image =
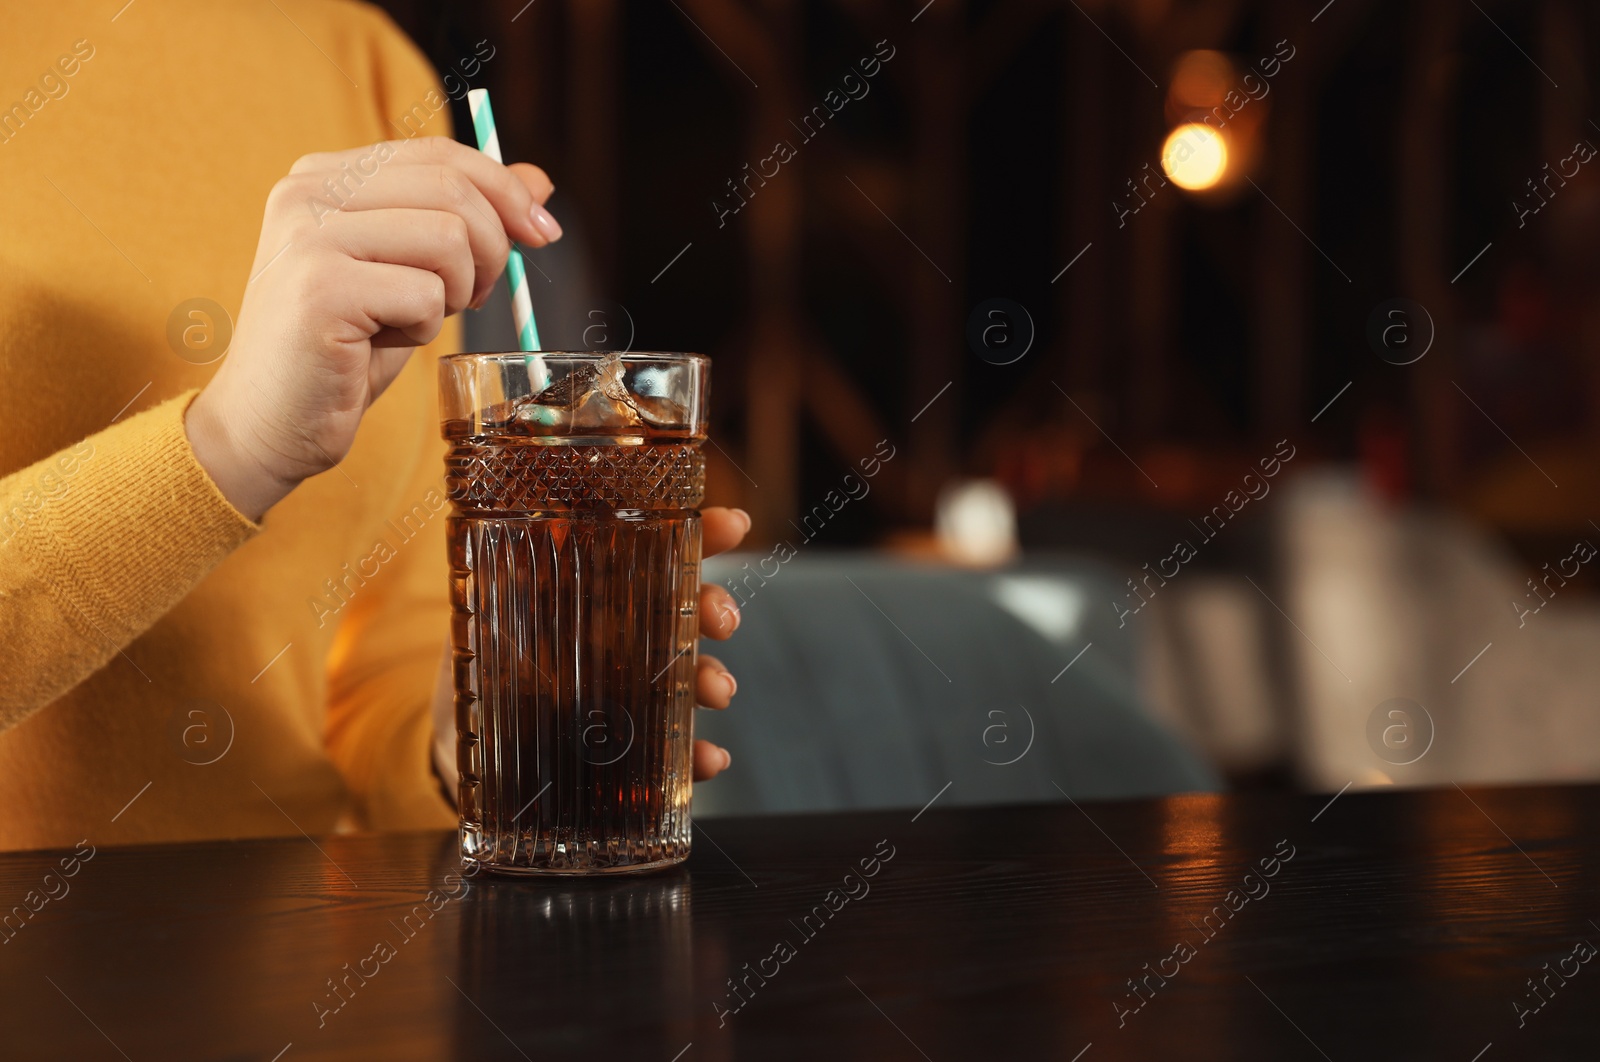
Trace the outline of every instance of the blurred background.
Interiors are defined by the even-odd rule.
[[[699,349],[715,360],[710,503],[740,505],[755,516],[750,553],[714,571],[730,585],[788,545],[804,572],[834,564],[948,683],[955,728],[979,751],[996,747],[982,673],[961,689],[949,661],[973,653],[984,606],[894,605],[895,580],[872,589],[863,570],[954,578],[1041,638],[1066,668],[1028,680],[1065,717],[1107,688],[1178,741],[1219,786],[1288,788],[1600,777],[1600,610],[1594,602],[1600,400],[1600,303],[1596,302],[1600,124],[1586,73],[1600,39],[1600,10],[1576,0],[1270,0],[926,0],[406,3],[382,4],[442,71],[462,131],[466,86],[492,89],[506,157],[545,165],[569,239],[536,255],[532,284],[547,347]],[[745,609],[752,640],[807,637],[757,619],[806,580],[763,575]],[[481,349],[514,347],[505,308],[474,314],[470,341]],[[1003,646],[980,663],[1007,670]]]

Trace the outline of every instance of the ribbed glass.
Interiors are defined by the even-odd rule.
[[[679,862],[689,854],[692,723],[701,541],[699,512],[705,465],[698,438],[604,440],[465,436],[451,439],[445,476],[453,509],[448,525],[453,664],[459,745],[461,852],[468,865],[509,873],[590,873],[638,870]]]

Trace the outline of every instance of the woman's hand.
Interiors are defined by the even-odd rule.
[[[740,543],[751,526],[750,516],[742,510],[714,507],[702,511],[703,555],[708,557],[732,549]],[[701,586],[699,617],[702,636],[725,641],[738,628],[740,616],[736,601],[730,592],[716,584],[706,583]],[[699,704],[712,709],[726,709],[737,689],[736,680],[717,658],[702,654],[698,658],[696,680],[696,697]],[[704,740],[695,740],[693,749],[694,781],[710,779],[730,765],[731,757],[727,750]]]
[[[543,170],[527,164],[504,166],[452,139],[420,138],[301,158],[268,196],[258,249],[227,359],[188,410],[186,426],[195,455],[230,503],[254,521],[303,480],[336,465],[350,449],[362,414],[397,376],[414,348],[436,337],[446,316],[483,302],[505,265],[511,238],[537,248],[559,238],[562,231],[542,205],[553,189]]]

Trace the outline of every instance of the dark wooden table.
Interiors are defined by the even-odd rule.
[[[809,1060],[1108,1059],[1595,1059],[1600,1049],[1600,911],[1600,788],[1454,789],[1313,797],[1201,796],[1116,804],[1061,805],[708,821],[687,867],[651,876],[605,880],[459,881],[451,836],[436,834],[284,839],[100,849],[61,878],[62,852],[0,855],[0,904],[25,908],[0,933],[0,1057],[7,1059],[474,1059]]]

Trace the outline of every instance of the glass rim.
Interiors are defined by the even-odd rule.
[[[615,353],[622,362],[652,363],[661,362],[701,362],[709,364],[712,359],[707,355],[695,352],[647,351],[638,350],[618,351],[589,351],[539,350],[535,351],[500,351],[462,352],[441,356],[438,360],[442,362],[462,362],[503,358],[524,358],[532,356],[593,360],[600,360]]]

